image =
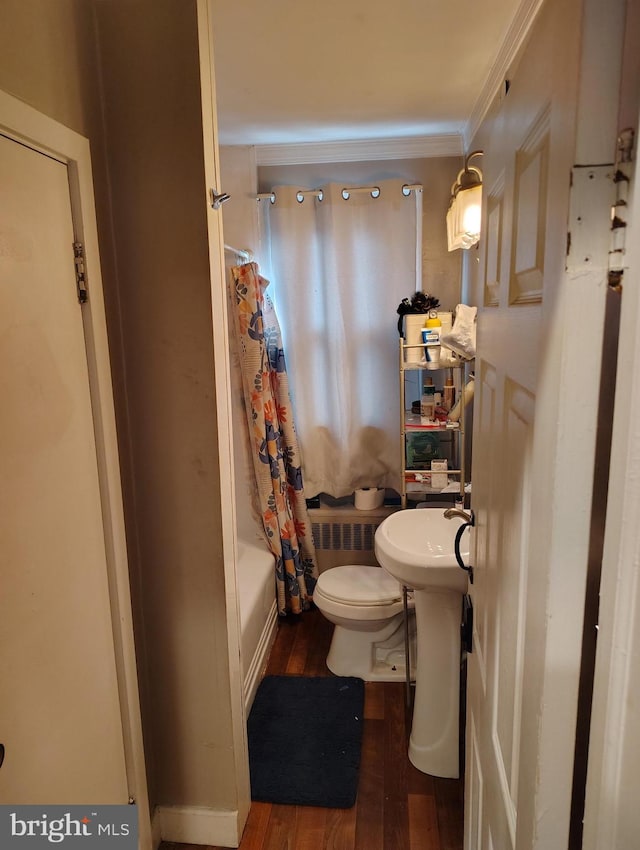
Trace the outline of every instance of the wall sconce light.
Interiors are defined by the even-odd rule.
[[[482,190],[482,174],[479,168],[469,165],[469,161],[474,157],[483,155],[483,151],[474,151],[465,157],[464,167],[458,174],[456,180],[451,189],[451,196],[446,218],[448,243],[448,250],[452,251],[460,248],[467,249],[479,242],[481,227]]]

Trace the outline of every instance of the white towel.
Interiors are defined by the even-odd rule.
[[[476,343],[476,320],[477,308],[463,304],[457,305],[453,326],[450,332],[441,336],[441,345],[448,347],[465,360],[470,360],[475,357]]]

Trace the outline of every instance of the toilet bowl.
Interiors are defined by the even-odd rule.
[[[335,626],[326,664],[335,675],[359,677],[366,681],[405,681],[405,650],[403,605],[401,584],[381,568],[359,565],[346,565],[333,568],[321,573],[314,591],[314,602],[323,615]],[[410,652],[413,661],[415,650],[415,621],[412,599],[409,614]]]

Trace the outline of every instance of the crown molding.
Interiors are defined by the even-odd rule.
[[[492,104],[496,95],[502,87],[509,68],[515,59],[527,36],[544,0],[522,0],[518,8],[496,58],[464,129],[463,134],[463,139],[465,150],[469,150],[474,137]]]
[[[255,146],[257,163],[259,166],[368,161],[453,156],[461,156],[463,152],[463,140],[459,133],[405,138],[356,140]]]

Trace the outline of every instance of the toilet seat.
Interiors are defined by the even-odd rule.
[[[316,586],[315,593],[319,591],[324,598],[336,603],[357,607],[370,607],[385,606],[402,601],[402,594],[399,582],[381,568],[361,565],[345,565],[327,570],[320,575]]]
[[[402,591],[399,582],[380,567],[357,565],[344,565],[322,572],[314,590],[314,601],[317,606],[328,618],[337,623],[336,617],[352,622],[355,628],[370,628],[365,623],[372,625],[376,622],[380,624],[403,611]],[[360,626],[354,625],[359,621],[363,624]]]

